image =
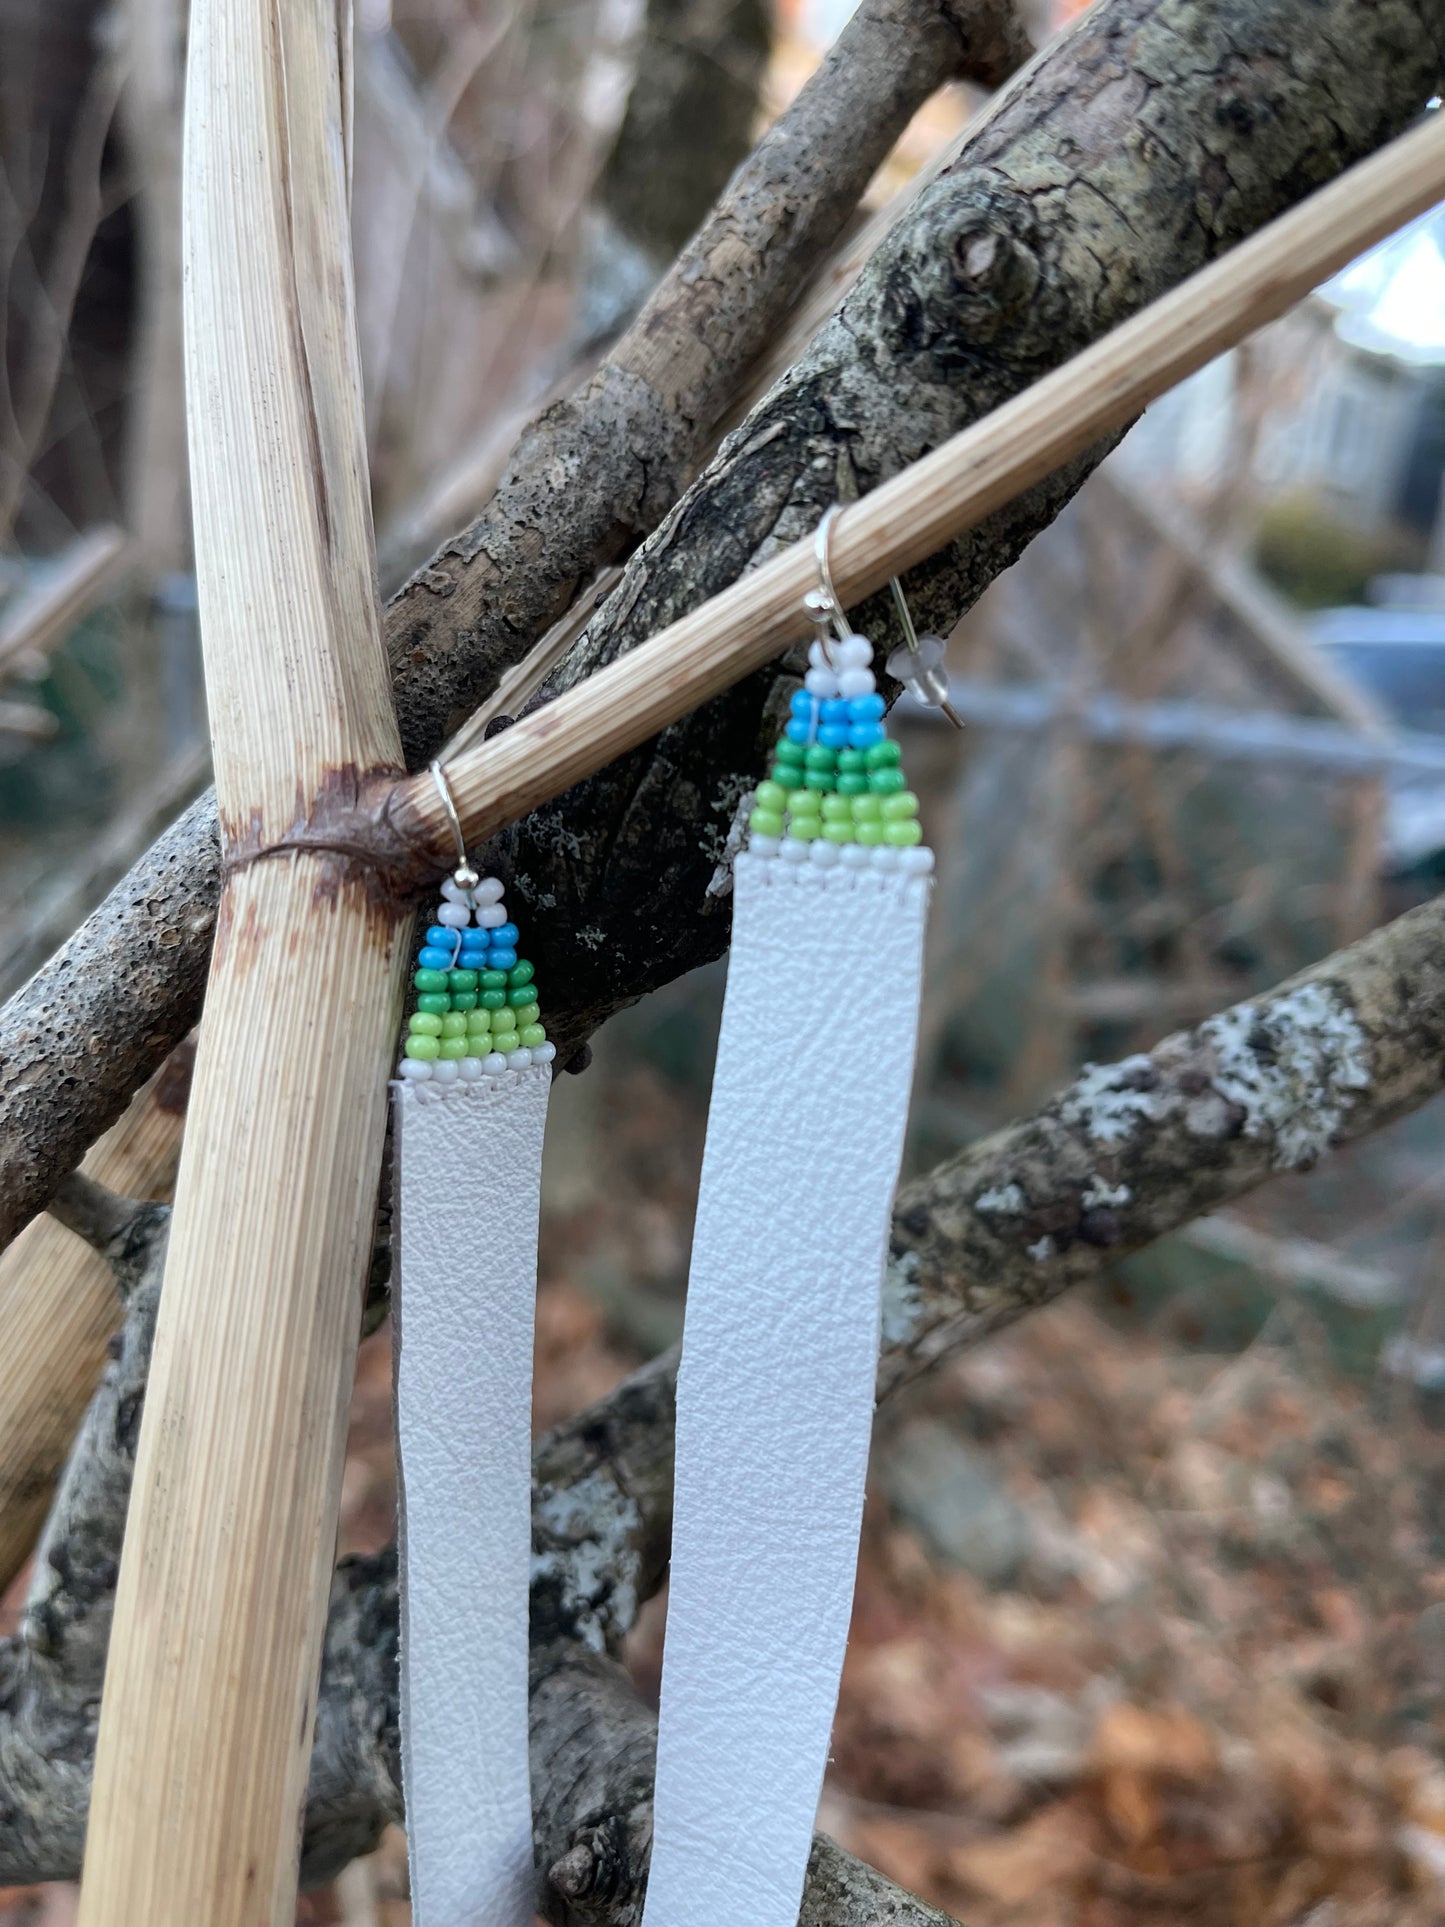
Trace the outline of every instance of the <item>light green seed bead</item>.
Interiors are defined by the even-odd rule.
[[[782,836],[784,828],[784,819],[781,812],[762,808],[756,808],[752,811],[749,821],[749,828],[755,834],[773,837]]]
[[[492,1043],[495,1050],[505,1055],[509,1055],[520,1047],[520,1034],[514,1031],[508,1031],[503,1033],[493,1035]]]
[[[853,820],[858,823],[878,822],[881,818],[881,799],[869,793],[855,796],[851,799]]]
[[[407,1057],[424,1061],[435,1060],[440,1054],[440,1040],[435,1036],[424,1034],[413,1034],[407,1038],[404,1048],[404,1053]]]
[[[460,1012],[452,1012],[441,1019],[440,1034],[443,1038],[464,1037],[467,1033],[467,1015]]]
[[[490,1035],[493,1014],[488,1010],[476,1009],[467,1013],[467,1029],[469,1035],[478,1036]]]
[[[468,1054],[468,1039],[464,1036],[448,1036],[439,1039],[439,1057],[444,1060],[459,1060]]]
[[[881,813],[884,821],[896,821],[905,820],[918,816],[919,800],[915,793],[906,790],[881,798]]]
[[[515,1008],[516,1025],[519,1031],[523,1030],[537,1023],[540,1019],[540,1007],[535,1001],[530,1004]]]
[[[885,838],[883,825],[879,822],[864,821],[854,825],[854,833],[858,843],[865,846],[877,846],[883,844]]]
[[[546,1042],[546,1030],[541,1024],[534,1023],[523,1028],[519,1033],[520,1041],[522,1046],[529,1049],[536,1049]]]
[[[759,783],[755,793],[755,807],[772,812],[780,812],[786,807],[788,791],[781,785],[771,780]]]
[[[823,824],[822,834],[825,840],[838,845],[848,844],[856,840],[855,828],[850,821],[831,820]]]
[[[820,815],[823,799],[818,791],[804,788],[792,793],[789,800],[790,813],[795,817],[804,816],[816,818]]]
[[[900,847],[908,847],[920,844],[922,840],[922,826],[915,820],[904,820],[886,823],[883,827],[885,841],[891,846]]]
[[[834,821],[847,823],[851,821],[852,813],[848,796],[834,793],[826,795],[822,800],[821,814],[825,824]]]
[[[412,1034],[436,1036],[443,1032],[444,1018],[431,1013],[418,1011],[409,1019],[409,1028]]]
[[[814,840],[819,836],[821,824],[817,818],[809,815],[800,815],[795,813],[789,821],[787,833],[791,838],[806,842]]]

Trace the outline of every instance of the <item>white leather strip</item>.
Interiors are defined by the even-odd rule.
[[[543,1066],[472,1084],[396,1086],[397,1422],[402,1488],[401,1573],[401,1720],[404,1784],[414,1917],[418,1927],[530,1927],[535,1911],[528,1753],[528,1608],[532,1375],[540,1172],[551,1071]]]
[[[880,1288],[910,1092],[928,885],[927,877],[786,863],[745,853],[736,860],[733,942],[693,1246],[678,1400],[673,1550],[660,1714],[654,1837],[644,1927],[796,1927],[851,1611],[877,1367]]]

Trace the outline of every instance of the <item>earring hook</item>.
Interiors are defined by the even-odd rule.
[[[470,863],[459,816],[445,771],[439,760],[433,760],[429,765],[429,771],[450,825],[458,854],[458,863],[452,877],[460,889],[471,891],[481,879]]]

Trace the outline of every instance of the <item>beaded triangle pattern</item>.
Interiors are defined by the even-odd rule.
[[[813,642],[804,687],[793,696],[790,719],[777,745],[769,778],[758,785],[749,817],[747,849],[751,855],[824,868],[835,866],[923,874],[933,870],[933,853],[923,844],[917,796],[908,788],[898,744],[887,736],[884,699],[876,691],[871,644],[862,635],[848,634],[828,644]]]
[[[409,1083],[441,1086],[495,1079],[552,1061],[556,1052],[542,1024],[533,964],[519,954],[520,931],[507,915],[502,882],[485,877],[467,888],[450,879],[440,887],[442,900],[425,935],[412,981],[418,996],[403,1043],[399,1075]]]

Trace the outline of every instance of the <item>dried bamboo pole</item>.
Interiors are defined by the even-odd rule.
[[[344,1421],[383,1136],[386,1068],[399,1014],[406,919],[347,856],[274,851],[295,814],[400,761],[377,616],[348,227],[350,145],[348,16],[324,4],[265,7],[242,0],[196,0],[190,18],[184,175],[185,328],[189,437],[201,617],[226,870],[117,1599],[98,1743],[79,1919],[85,1927],[240,1927],[293,1918],[297,1844],[335,1527]]]
[[[122,1308],[109,1265],[97,1252],[54,1220],[43,1216],[32,1223],[0,1257],[0,1558],[0,1592],[4,1591],[35,1546],[59,1473],[104,1366],[108,1341],[121,1324]],[[150,1199],[169,1198],[180,1148],[190,1052],[186,1044],[135,1098],[127,1112],[90,1152],[81,1169],[120,1195]]]
[[[1445,111],[1441,111],[1274,222],[1015,398],[843,512],[834,525],[831,570],[845,604],[854,605],[1127,422],[1153,399],[1284,311],[1354,257],[1445,197]],[[587,681],[447,766],[467,837],[479,841],[651,736],[809,633],[801,602],[817,575],[811,542],[800,542]],[[449,833],[433,785],[413,777],[393,789],[388,815],[405,839],[445,861]]]

